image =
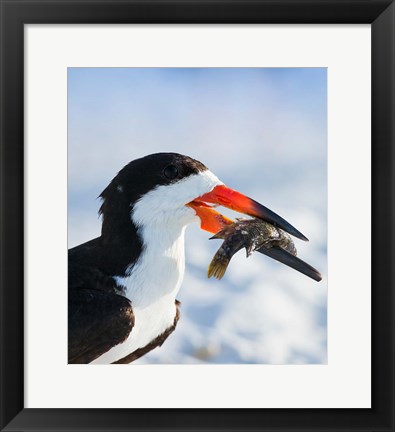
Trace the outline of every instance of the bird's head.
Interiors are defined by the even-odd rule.
[[[220,205],[245,214],[262,219],[303,240],[308,240],[299,231],[282,218],[267,208],[250,198],[224,185],[203,163],[184,155],[173,153],[157,153],[132,161],[121,170],[101,195],[103,202],[101,209],[103,216],[103,229],[106,222],[116,220],[118,224],[130,224],[130,219],[137,227],[156,227],[163,229],[173,226],[184,226],[200,218],[201,228],[212,233],[216,233],[231,221],[213,208]]]

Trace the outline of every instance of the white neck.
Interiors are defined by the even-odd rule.
[[[179,290],[184,276],[185,264],[184,242],[185,226],[175,225],[167,225],[166,230],[158,226],[151,226],[139,229],[142,237],[144,246],[141,255],[133,267],[129,269],[130,274],[125,277],[120,278],[116,278],[117,283],[126,287],[125,296],[131,300],[134,308],[143,309],[157,302],[161,299],[174,303],[177,294]]]

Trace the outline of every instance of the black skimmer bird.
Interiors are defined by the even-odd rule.
[[[202,163],[189,157],[173,153],[158,153],[135,160],[124,167],[101,194],[102,231],[101,236],[69,250],[68,285],[68,363],[130,363],[163,343],[176,326],[179,316],[179,304],[176,299],[184,275],[184,233],[187,225],[199,219],[203,229],[215,234],[231,221],[214,210],[214,206],[220,205],[245,214],[260,218],[303,240],[307,240],[304,235],[278,215],[255,201],[226,186]],[[314,272],[310,266],[285,252],[275,251],[272,257],[314,278]]]

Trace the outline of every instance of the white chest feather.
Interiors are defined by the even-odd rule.
[[[175,299],[183,279],[185,265],[184,242],[185,227],[174,226],[164,230],[146,229],[143,235],[145,247],[139,259],[130,271],[130,275],[122,278],[116,278],[117,283],[124,286],[126,290],[125,296],[131,300],[135,317],[135,324],[127,340],[121,344],[114,347],[93,362],[95,364],[107,364],[123,358],[137,349],[144,347],[161,334],[173,324],[176,313]]]

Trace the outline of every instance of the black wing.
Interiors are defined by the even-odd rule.
[[[127,298],[117,293],[113,279],[92,268],[84,267],[69,261],[68,321],[68,363],[89,363],[116,345],[126,340],[134,325],[134,316],[131,303]]]

